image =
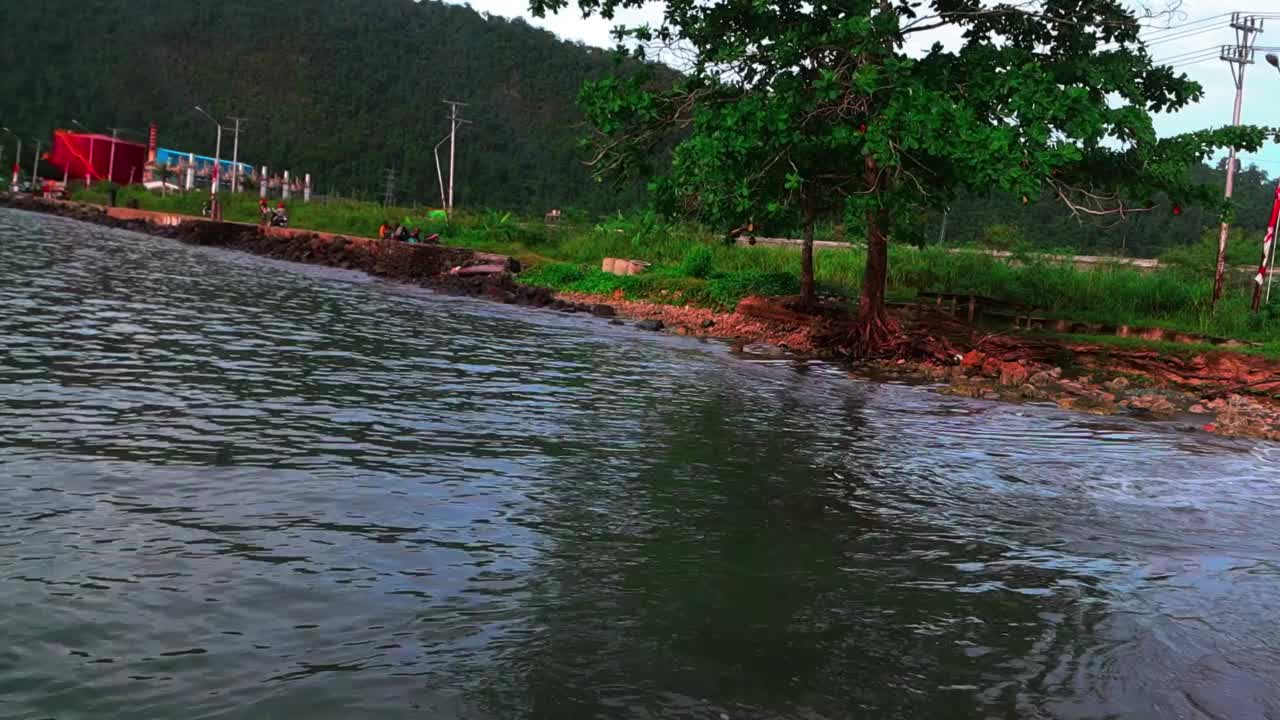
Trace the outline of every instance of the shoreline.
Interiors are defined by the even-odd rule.
[[[896,379],[933,384],[943,394],[1004,402],[1052,402],[1065,409],[1097,415],[1125,414],[1162,419],[1195,419],[1198,428],[1220,435],[1280,441],[1280,361],[1223,351],[1176,354],[1032,338],[1010,334],[979,335],[974,329],[926,309],[895,314],[917,351],[910,356],[851,364],[851,375],[868,380]],[[754,355],[842,360],[840,319],[796,312],[778,298],[748,297],[731,311],[576,293],[562,293],[518,283],[519,263],[510,258],[443,245],[412,245],[390,240],[350,237],[296,228],[272,228],[154,212],[41,199],[0,192],[0,207],[36,212],[201,245],[222,247],[276,259],[364,271],[372,276],[411,283],[443,293],[483,298],[502,303],[635,321],[636,329],[723,340]],[[463,276],[452,271],[473,266],[498,267],[498,271]]]

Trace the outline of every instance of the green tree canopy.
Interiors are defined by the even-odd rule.
[[[1184,75],[1154,64],[1139,35],[1144,20],[1118,0],[1040,0],[997,4],[977,0],[668,0],[659,26],[619,30],[619,37],[635,41],[638,54],[671,53],[688,57],[682,79],[670,85],[639,74],[587,83],[580,100],[596,131],[596,168],[603,173],[637,167],[674,131],[679,139],[670,174],[654,187],[711,222],[730,223],[742,218],[798,214],[807,226],[801,300],[813,302],[812,227],[819,210],[839,206],[864,223],[869,249],[856,346],[869,352],[890,342],[891,327],[884,308],[888,237],[905,213],[945,205],[959,192],[1001,192],[1029,202],[1047,193],[1079,216],[1126,216],[1155,211],[1154,200],[1160,193],[1176,202],[1209,201],[1214,190],[1194,183],[1192,168],[1222,146],[1256,150],[1271,132],[1255,127],[1221,128],[1161,139],[1154,129],[1152,113],[1176,111],[1201,98],[1203,89]],[[913,43],[944,27],[960,31],[959,43],[910,52]],[[582,13],[608,15],[642,0],[576,0]],[[535,13],[562,9],[572,0],[530,0]]]

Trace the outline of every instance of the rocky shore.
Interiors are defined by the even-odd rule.
[[[948,353],[907,354],[853,366],[858,377],[909,379],[934,385],[943,393],[986,400],[1051,403],[1070,410],[1103,415],[1122,413],[1162,419],[1183,419],[1201,430],[1232,436],[1280,440],[1280,362],[1231,352],[1178,356],[1027,338],[1013,334],[977,335],[973,329],[925,312],[899,314],[899,324],[915,333],[943,337]],[[422,245],[224,222],[37,199],[0,192],[0,205],[176,239],[187,243],[228,248],[277,259],[359,270],[392,280],[418,284],[441,292],[485,298],[498,302],[613,319],[630,318],[638,329],[721,339],[760,355],[839,358],[832,317],[797,312],[775,298],[747,298],[732,312],[611,297],[563,294],[518,283],[519,265],[513,259],[446,246]]]

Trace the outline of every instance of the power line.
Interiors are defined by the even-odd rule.
[[[1190,27],[1222,19],[1228,18],[1233,14],[1229,12],[1203,18],[1197,20],[1164,27],[1158,27],[1145,34],[1152,35],[1159,35],[1176,31],[1184,30]]]
[[[1159,45],[1171,42],[1179,42],[1190,38],[1207,34],[1219,32],[1229,27],[1225,22],[1220,24],[1196,30],[1163,37],[1158,39],[1144,42],[1148,47]]]
[[[1216,57],[1221,53],[1221,46],[1216,45],[1214,46],[1163,57],[1153,60],[1154,64],[1168,64],[1203,55],[1211,54]]]

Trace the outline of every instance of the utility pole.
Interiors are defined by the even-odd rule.
[[[465,107],[467,103],[445,100],[446,104],[450,105],[450,121],[451,125],[450,142],[449,181],[447,211],[452,214],[454,206],[454,187],[456,156],[456,137],[458,125],[471,123],[459,117],[458,108]]]
[[[242,122],[247,122],[248,118],[229,116],[229,118],[235,122],[234,130],[233,153],[233,162],[231,186],[231,191],[233,194],[239,192],[239,181],[240,167],[238,163],[238,147],[240,131]]]
[[[208,112],[199,106],[195,106],[195,110],[205,116],[217,126],[217,137],[215,155],[215,161],[212,176],[211,191],[211,195],[217,196],[219,190],[221,166],[221,148],[223,132],[223,127],[220,121]]]
[[[116,148],[118,136],[122,128],[110,128],[112,132],[112,143],[109,161],[108,182],[114,182],[114,165],[116,152]]]
[[[396,174],[394,168],[386,168],[384,172],[385,184],[384,203],[384,207],[391,207],[394,203],[395,194]]]
[[[1236,32],[1236,45],[1222,47],[1220,59],[1229,65],[1236,88],[1236,94],[1233,116],[1233,126],[1240,126],[1243,101],[1244,75],[1246,66],[1254,63],[1254,49],[1257,35],[1263,31],[1264,20],[1255,16],[1244,16],[1236,11],[1232,16],[1230,26]],[[1211,304],[1216,305],[1223,292],[1227,247],[1231,224],[1223,222],[1220,228],[1219,245]],[[1237,149],[1233,147],[1230,151],[1228,163],[1225,196],[1228,200],[1233,197],[1237,158]]]
[[[34,193],[38,187],[38,165],[40,157],[41,142],[38,138],[36,141],[35,152],[32,165],[32,187]]]

